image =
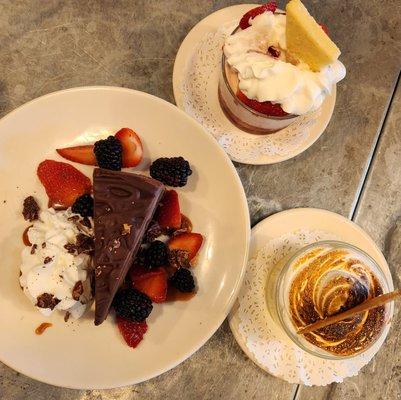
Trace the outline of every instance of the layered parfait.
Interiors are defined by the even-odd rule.
[[[219,100],[225,114],[235,125],[248,132],[262,134],[275,132],[286,127],[301,116],[319,109],[327,96],[332,90],[334,85],[345,77],[346,71],[344,66],[338,59],[340,51],[330,37],[326,26],[318,24],[299,0],[291,0],[286,7],[286,12],[279,11],[274,1],[250,10],[243,16],[234,32],[226,39],[223,48],[221,76],[219,82]]]

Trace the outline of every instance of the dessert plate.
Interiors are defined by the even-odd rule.
[[[291,383],[322,386],[335,382],[342,382],[344,378],[357,375],[360,369],[369,362],[381,347],[390,328],[390,322],[384,329],[384,333],[378,341],[363,354],[347,359],[341,360],[328,360],[316,357],[298,348],[288,338],[282,329],[271,318],[265,298],[265,285],[270,269],[284,257],[311,243],[323,240],[340,240],[355,245],[369,254],[379,265],[390,283],[390,290],[393,290],[391,274],[384,256],[369,235],[353,222],[342,216],[325,210],[309,208],[300,208],[285,211],[275,214],[258,223],[252,230],[248,265],[245,275],[244,284],[229,316],[230,327],[238,343],[249,358],[265,371]],[[391,305],[390,320],[394,309]]]
[[[311,146],[325,130],[332,116],[336,97],[336,87],[334,86],[331,94],[327,96],[319,111],[299,118],[287,128],[273,134],[261,135],[250,134],[241,130],[231,123],[222,111],[218,98],[218,83],[221,66],[221,51],[225,38],[234,30],[243,14],[259,4],[242,4],[222,9],[208,16],[198,23],[188,34],[180,46],[175,61],[173,73],[173,87],[176,105],[203,125],[206,131],[212,134],[233,161],[249,164],[261,165],[277,163],[295,157]]]
[[[240,287],[247,258],[250,228],[248,208],[242,185],[230,160],[211,136],[206,134],[200,125],[173,105],[151,95],[128,89],[108,87],[83,87],[53,93],[29,102],[0,120],[0,216],[2,223],[0,229],[0,253],[2,258],[0,290],[0,360],[12,368],[35,379],[54,385],[79,389],[108,388],[137,383],[156,376],[174,367],[192,354],[208,340],[227,315]],[[131,127],[140,134],[144,147],[143,170],[148,169],[150,160],[163,156],[183,156],[190,162],[194,172],[187,186],[179,190],[183,212],[191,217],[194,227],[204,234],[205,240],[194,274],[199,284],[199,290],[196,296],[187,302],[166,303],[156,307],[148,320],[149,329],[143,341],[137,349],[131,349],[125,343],[111,315],[101,326],[95,327],[93,309],[87,312],[80,320],[64,322],[62,314],[55,313],[49,319],[42,316],[26,298],[19,286],[20,253],[23,247],[22,233],[27,224],[21,216],[23,198],[33,194],[45,207],[47,196],[36,175],[37,164],[46,158],[60,160],[55,148],[94,141],[125,126]],[[54,324],[40,336],[35,334],[35,329],[44,321]],[[90,177],[94,168],[72,163]],[[231,198],[224,202],[228,192]]]

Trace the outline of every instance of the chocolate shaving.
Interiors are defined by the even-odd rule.
[[[71,314],[70,313],[68,310],[65,314],[64,319],[65,322],[68,322],[69,319]]]
[[[82,281],[78,281],[74,286],[73,290],[72,291],[72,298],[77,301],[78,301],[80,297],[83,293],[83,286]]]
[[[43,294],[37,297],[37,301],[36,306],[40,308],[50,308],[52,311],[56,305],[61,301],[55,297],[51,294],[47,293],[43,293]]]
[[[45,247],[46,249],[46,242],[43,242],[41,246],[43,250]]]
[[[71,243],[68,243],[64,245],[64,248],[69,252],[67,253],[74,254],[76,253],[76,245]]]
[[[22,213],[23,215],[25,220],[33,221],[38,219],[39,217],[39,213],[40,209],[39,206],[33,196],[29,196],[24,200],[23,205],[23,209]]]
[[[70,217],[69,216],[68,221],[78,222],[77,221],[81,218],[77,215],[75,215]]]
[[[93,238],[84,234],[80,233],[76,236],[76,243],[67,243],[64,247],[69,253],[74,255],[78,255],[82,253],[86,254],[90,254],[93,252],[94,248],[94,242]]]
[[[30,254],[33,254],[31,255],[35,254],[37,248],[37,244],[33,244],[31,248]]]
[[[48,256],[44,259],[44,264],[46,264],[52,261],[53,258]]]
[[[185,250],[176,249],[174,250],[170,250],[168,254],[168,260],[170,265],[174,268],[190,268],[191,266],[189,259],[189,252]]]
[[[162,229],[158,223],[157,221],[152,220],[150,223],[148,228],[145,234],[145,242],[149,243],[152,242],[163,233]]]
[[[90,219],[88,217],[84,217],[84,218],[80,220],[80,224],[88,228],[91,228],[92,227]]]

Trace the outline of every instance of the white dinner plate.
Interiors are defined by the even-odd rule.
[[[1,256],[0,307],[0,360],[12,368],[35,379],[54,385],[72,388],[111,388],[140,382],[156,376],[172,368],[190,356],[208,340],[226,317],[241,285],[248,251],[250,225],[247,204],[242,185],[230,160],[210,135],[206,134],[201,126],[174,105],[150,95],[129,89],[108,87],[83,87],[53,93],[29,102],[0,120],[0,252]],[[189,301],[156,305],[148,321],[148,331],[137,350],[126,345],[111,315],[99,328],[93,324],[93,310],[88,311],[81,320],[64,322],[63,315],[55,313],[49,319],[42,316],[24,295],[19,286],[20,253],[23,248],[22,233],[27,224],[21,215],[23,198],[33,194],[44,207],[48,198],[36,175],[36,167],[44,159],[63,160],[56,154],[56,148],[89,142],[116,132],[120,127],[130,127],[139,134],[144,145],[144,158],[140,169],[146,170],[152,160],[162,156],[182,156],[189,161],[194,172],[185,188],[178,189],[183,213],[191,218],[195,231],[203,234],[205,238],[194,273],[199,288],[196,296]],[[54,325],[39,336],[35,334],[35,328],[46,320]],[[94,168],[72,163],[90,178]]]

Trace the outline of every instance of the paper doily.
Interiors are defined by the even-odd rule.
[[[360,369],[368,363],[379,349],[385,339],[379,340],[366,352],[350,359],[340,360],[330,360],[322,359],[305,352],[292,343],[280,326],[274,322],[267,309],[265,297],[265,290],[266,280],[270,269],[286,256],[313,242],[324,240],[339,240],[336,235],[323,231],[315,231],[302,229],[284,235],[272,240],[257,253],[256,257],[249,261],[243,285],[238,298],[234,311],[239,322],[237,327],[243,342],[254,361],[264,370],[291,383],[323,386],[334,382],[341,383],[344,378],[357,375]]]
[[[192,30],[184,41],[177,55],[173,76],[174,92],[177,105],[204,126],[205,130],[213,135],[232,160],[244,163],[255,164],[270,164],[286,160],[299,154],[314,143],[325,129],[331,117],[335,101],[335,86],[330,96],[329,94],[320,109],[307,115],[299,117],[288,127],[273,134],[261,135],[250,134],[239,129],[226,117],[221,108],[218,98],[218,84],[221,65],[222,47],[225,39],[234,30],[243,11],[237,5],[219,11],[207,17]],[[204,33],[199,38],[200,31]],[[203,26],[208,22],[207,27]]]

